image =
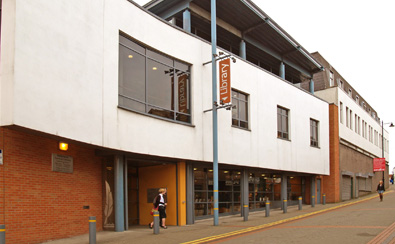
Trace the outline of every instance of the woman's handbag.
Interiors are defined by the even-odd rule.
[[[158,211],[158,207],[155,208],[154,206],[151,210],[150,214],[153,215],[154,211]]]

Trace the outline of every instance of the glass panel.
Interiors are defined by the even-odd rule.
[[[231,192],[219,192],[219,202],[231,202],[232,200],[232,196]]]
[[[226,213],[231,212],[231,203],[219,203],[219,213]]]
[[[150,50],[147,50],[147,57],[149,57],[160,62],[168,65],[169,66],[173,66],[173,60],[163,55]]]
[[[131,50],[120,45],[119,48],[119,94],[127,96],[136,99],[140,101],[145,102],[145,57]]]
[[[152,60],[147,60],[147,83],[146,81],[147,89],[147,103],[154,105],[170,110],[174,110],[174,80],[170,73],[165,73],[169,71],[169,67]]]
[[[233,212],[240,212],[241,210],[241,204],[239,203],[234,203]]]
[[[236,202],[240,202],[241,200],[241,196],[240,192],[234,192],[233,195],[233,201]]]
[[[130,40],[129,39],[122,36],[119,36],[119,42],[136,51],[142,54],[145,54],[145,48]]]
[[[219,183],[218,181],[219,186],[219,190],[222,191],[232,191],[233,182],[230,171],[226,170],[219,170],[218,177]]]
[[[199,203],[200,204],[195,204],[195,216],[202,216],[207,214],[207,204],[203,204]]]
[[[175,61],[175,68],[182,71],[187,72],[189,71],[189,65],[182,63],[178,61]]]
[[[239,93],[239,100],[246,101],[247,101],[247,96],[245,94]]]
[[[248,109],[247,103],[245,102],[241,102],[240,100],[239,104],[240,108],[239,112],[240,120],[247,121],[248,119],[247,115]]]
[[[129,99],[121,96],[119,96],[119,105],[123,107],[133,109],[133,110],[145,113],[145,104]]]
[[[198,202],[207,202],[207,197],[206,199],[207,192],[199,192],[195,191],[195,203]]]
[[[158,108],[157,107],[147,106],[147,109],[148,113],[154,115],[170,119],[174,119],[174,112]]]
[[[239,105],[237,100],[236,99],[232,99],[232,104],[237,106],[233,107],[232,108],[232,118],[237,119],[238,119],[238,113]]]

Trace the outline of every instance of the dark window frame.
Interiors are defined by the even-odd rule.
[[[236,105],[232,108],[232,126],[239,128],[245,129],[249,130],[249,117],[249,94],[240,91],[235,89],[231,89],[232,95],[232,105]],[[241,107],[245,105],[245,113],[244,118],[245,116],[246,120],[241,119]],[[244,95],[245,99],[242,99]],[[238,117],[235,117],[235,113],[236,115]]]
[[[286,108],[279,106],[277,106],[277,138],[288,140],[290,139],[289,126],[289,114],[290,110]],[[285,128],[283,128],[284,120],[285,122]]]
[[[319,133],[318,135],[319,129],[319,121],[314,119],[310,119],[310,146],[315,147],[319,147]]]
[[[119,38],[119,67],[118,90],[118,107],[146,115],[180,123],[191,124],[191,65],[162,53],[147,46],[125,35],[120,33]],[[126,64],[122,57],[122,49],[129,51],[132,55],[128,56],[138,55],[143,60],[136,64],[143,66],[143,70],[140,69],[142,80],[140,80],[141,84],[135,83],[135,80],[128,80],[124,75]],[[164,81],[168,88],[166,93],[162,93],[162,97],[154,96],[157,93],[163,92],[161,88],[160,91],[154,89],[163,86],[158,83]],[[149,64],[154,64],[158,71],[166,71],[163,73],[161,72],[156,75],[149,68]],[[141,93],[137,95],[132,92],[127,92],[134,90],[132,88],[137,85],[142,89]],[[156,102],[149,102],[150,98],[158,101]]]

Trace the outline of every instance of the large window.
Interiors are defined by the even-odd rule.
[[[219,211],[220,214],[231,214],[240,212],[241,208],[241,201],[240,184],[241,172],[236,170],[220,169],[218,173],[218,179]],[[196,167],[194,170],[194,195],[195,215],[196,217],[203,216],[214,215],[213,183],[213,170],[210,168]]]
[[[191,122],[190,99],[190,66],[186,64],[149,49],[127,38],[120,36],[119,39],[119,106],[123,108],[172,120],[189,123]]]
[[[319,145],[318,140],[318,126],[319,122],[313,119],[310,119],[310,145],[316,147],[320,146]]]
[[[286,109],[278,106],[277,109],[277,116],[278,134],[278,138],[289,139],[289,110]]]
[[[232,90],[232,105],[237,105],[232,108],[232,125],[238,127],[248,129],[248,95],[245,94],[241,92],[234,90]]]

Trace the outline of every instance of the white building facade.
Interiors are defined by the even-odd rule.
[[[169,225],[192,223],[195,219],[212,216],[212,192],[210,174],[212,167],[212,122],[211,109],[211,64],[202,65],[211,59],[211,47],[210,43],[155,16],[133,2],[125,0],[111,0],[68,2],[44,1],[2,0],[1,44],[0,123],[5,131],[23,131],[22,135],[37,134],[45,138],[68,142],[70,146],[93,148],[101,163],[96,166],[104,178],[95,179],[103,183],[103,199],[108,199],[105,184],[114,194],[114,210],[107,214],[103,212],[101,228],[114,228],[119,232],[135,224],[145,225],[151,219],[148,214],[150,190],[162,187],[168,188],[168,198],[178,203],[168,208]],[[231,88],[235,97],[232,103],[242,102],[231,110],[218,110],[220,181],[220,214],[240,213],[243,194],[249,194],[250,211],[262,209],[266,200],[279,203],[284,199],[294,200],[299,195],[310,197],[312,189],[309,183],[318,176],[329,174],[329,122],[328,103],[285,80],[234,54],[237,61],[231,65]],[[340,125],[343,136],[351,143],[360,134]],[[366,150],[378,153],[380,149],[366,139]],[[78,154],[74,158],[74,175],[78,170]],[[141,187],[134,188],[129,179],[135,179]],[[357,107],[348,105],[354,112],[363,118]],[[348,102],[347,95],[339,95],[339,101]],[[367,119],[367,123],[378,130],[378,125]],[[5,150],[4,165],[16,163],[8,161]],[[297,179],[294,195],[291,185]],[[129,204],[133,200],[137,206],[135,210]],[[290,191],[279,190],[288,184]],[[18,232],[17,226],[10,231]],[[230,52],[219,47],[219,51]],[[315,145],[311,142],[312,132]]]

